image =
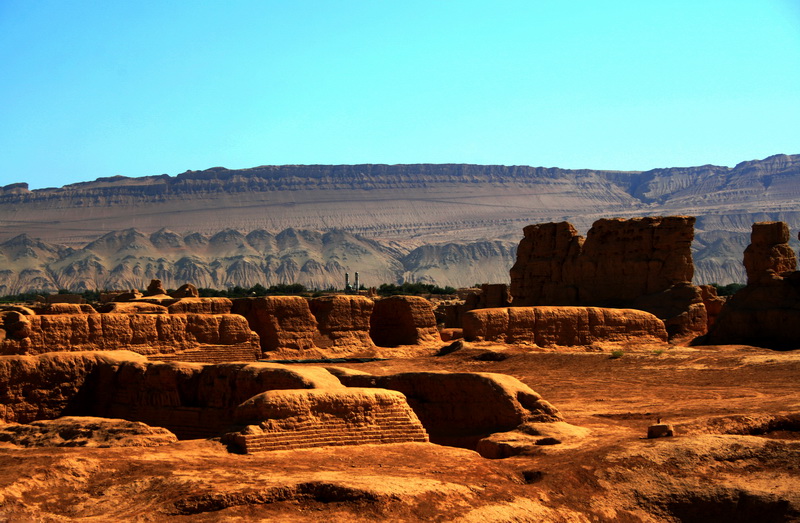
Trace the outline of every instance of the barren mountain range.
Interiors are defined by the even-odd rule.
[[[457,287],[482,282],[506,282],[524,226],[532,223],[568,220],[584,233],[597,218],[687,214],[697,217],[694,251],[696,283],[745,281],[741,261],[753,221],[783,220],[796,232],[800,226],[800,155],[777,155],[761,160],[743,162],[732,168],[711,165],[633,172],[455,164],[303,166],[265,166],[233,171],[219,167],[174,176],[116,177],[31,191],[23,182],[0,188],[0,294],[65,288],[73,290],[143,288],[154,277],[172,289],[188,281],[200,287],[287,283],[301,283],[311,288],[341,287],[345,272],[359,272],[363,283],[369,286],[385,282],[422,281]]]

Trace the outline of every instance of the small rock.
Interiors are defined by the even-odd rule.
[[[452,343],[443,347],[437,352],[436,356],[443,356],[454,352],[460,350],[464,348],[464,344],[463,340],[457,340]]]
[[[647,438],[650,439],[664,437],[674,437],[674,427],[670,424],[658,423],[648,427]]]
[[[502,361],[506,360],[509,356],[509,355],[501,352],[487,351],[476,356],[475,359],[481,361],[491,361],[495,362]]]

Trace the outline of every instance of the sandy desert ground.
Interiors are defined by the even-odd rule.
[[[628,347],[619,358],[607,351],[553,350],[468,342],[463,349],[444,356],[425,356],[338,365],[379,375],[414,370],[433,370],[506,373],[520,379],[560,409],[569,424],[589,430],[566,431],[558,444],[531,446],[521,454],[503,459],[485,459],[472,450],[422,443],[334,447],[244,455],[232,453],[218,440],[189,440],[154,448],[21,448],[6,444],[0,445],[0,517],[8,521],[163,521],[638,521],[791,521],[800,519],[800,355],[742,346],[673,347],[666,349]],[[646,439],[647,427],[660,419],[675,426],[675,438]]]

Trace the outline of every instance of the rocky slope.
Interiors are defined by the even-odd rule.
[[[418,247],[409,251],[338,230],[324,232],[307,230],[287,229],[277,234],[258,230],[245,234],[228,228],[211,236],[194,233],[185,236],[163,229],[147,235],[135,229],[110,232],[80,248],[50,244],[23,234],[0,244],[0,295],[36,290],[51,291],[66,289],[77,291],[101,289],[144,289],[152,279],[160,279],[165,287],[174,289],[189,281],[199,287],[219,288],[290,283],[300,283],[310,289],[342,288],[346,272],[359,272],[360,282],[367,286],[377,286],[385,282],[399,283],[404,280],[430,282],[442,285],[464,286],[484,281],[502,281],[508,279],[508,269],[515,259],[516,245],[511,241],[480,241]]]
[[[645,172],[578,170],[519,166],[427,165],[264,166],[239,170],[217,168],[180,174],[129,178],[118,176],[60,187],[30,191],[24,182],[0,187],[0,292],[17,292],[28,289],[138,287],[156,276],[172,287],[190,280],[200,287],[298,282],[311,287],[340,286],[344,272],[360,272],[366,285],[406,280],[434,281],[441,285],[470,285],[480,281],[506,281],[523,226],[534,223],[568,220],[584,233],[596,218],[683,214],[697,216],[694,250],[696,283],[745,281],[741,258],[752,222],[781,220],[795,230],[800,226],[800,155],[776,155],[763,160],[743,162],[732,168],[716,166],[658,169]]]

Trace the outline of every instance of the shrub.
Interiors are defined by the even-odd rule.
[[[715,283],[710,284],[715,288],[719,296],[729,296],[734,294],[740,290],[745,287],[745,284],[737,283],[733,283],[722,286]]]

